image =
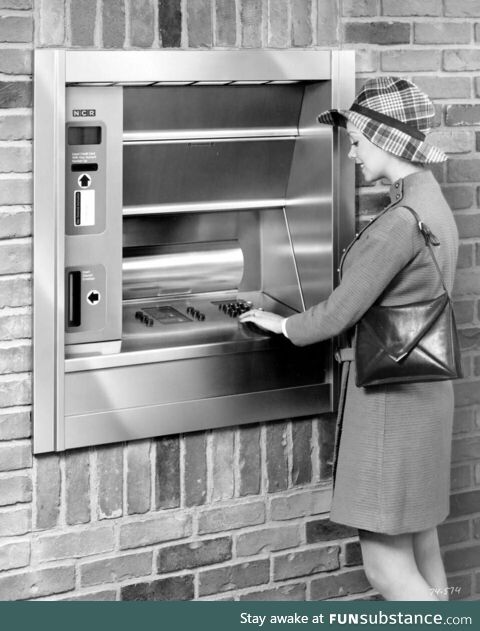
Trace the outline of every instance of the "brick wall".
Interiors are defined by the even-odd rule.
[[[356,532],[328,522],[334,420],[330,416],[171,437],[31,458],[31,151],[32,133],[31,46],[118,48],[355,47],[360,81],[376,74],[395,73],[411,77],[431,94],[438,108],[435,141],[452,155],[448,165],[434,169],[455,212],[462,240],[455,299],[465,357],[465,379],[456,385],[457,403],[453,452],[451,517],[440,532],[451,585],[462,589],[453,597],[477,599],[480,592],[480,351],[480,157],[480,51],[480,4],[474,0],[177,0],[0,0],[0,599],[233,599],[304,600],[376,598],[365,579]],[[358,174],[358,217],[360,222],[383,207],[386,185],[364,186]]]

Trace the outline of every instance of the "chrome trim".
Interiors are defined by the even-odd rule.
[[[256,200],[241,200],[213,202],[183,203],[133,206],[128,206],[123,208],[123,216],[140,216],[145,215],[168,214],[212,212],[218,212],[234,210],[240,211],[244,210],[267,209],[281,209],[285,206],[286,200],[282,199],[272,199]]]
[[[289,128],[267,129],[219,129],[197,130],[179,130],[174,132],[164,131],[127,131],[123,133],[123,143],[137,144],[167,142],[172,143],[189,142],[193,141],[198,142],[207,142],[227,140],[267,140],[271,138],[279,139],[295,137],[298,136],[298,128],[293,127]]]

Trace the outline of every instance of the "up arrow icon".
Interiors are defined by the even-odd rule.
[[[80,187],[83,188],[87,188],[90,186],[91,182],[91,177],[87,174],[83,174],[79,177],[78,182]]]

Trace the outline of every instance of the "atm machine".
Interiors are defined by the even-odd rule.
[[[40,49],[35,52],[34,161],[34,452],[39,453],[224,426],[317,414],[335,409],[338,373],[332,360],[332,342],[297,348],[284,338],[239,323],[238,315],[252,306],[289,316],[325,299],[336,285],[339,253],[354,231],[354,174],[344,133],[317,123],[317,113],[331,107],[349,107],[354,93],[354,52],[342,51],[79,51]]]

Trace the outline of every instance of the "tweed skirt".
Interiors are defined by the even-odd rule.
[[[358,388],[355,384],[355,363],[343,364],[344,378],[344,399],[339,411],[338,426],[338,449],[335,467],[334,491],[330,519],[334,522],[370,531],[391,534],[422,531],[433,527],[445,520],[449,511],[451,448],[454,400],[451,381]]]

